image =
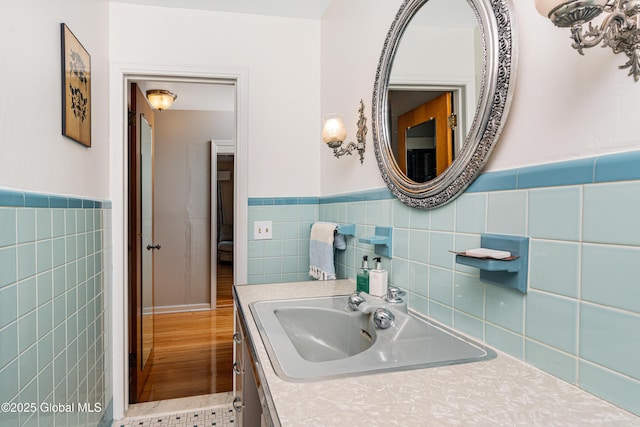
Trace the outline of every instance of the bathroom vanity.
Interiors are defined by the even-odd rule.
[[[497,352],[497,357],[475,362],[407,370],[392,371],[316,380],[293,381],[277,375],[250,307],[253,302],[345,295],[350,295],[356,284],[349,280],[338,280],[237,286],[233,289],[237,312],[235,357],[236,361],[236,407],[243,426],[349,425],[353,426],[394,425],[587,425],[594,424],[640,426],[640,418],[507,355]]]
[[[233,338],[234,348],[233,352],[234,356],[233,370],[234,376],[234,395],[233,406],[237,413],[236,419],[239,425],[257,425],[260,419],[261,413],[257,388],[257,383],[254,372],[255,361],[250,353],[251,349],[251,345],[246,343],[247,337],[247,332],[246,322],[237,310],[235,314],[234,333]]]

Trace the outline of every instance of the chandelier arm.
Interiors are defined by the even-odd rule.
[[[599,27],[593,27],[589,22],[589,28],[587,31],[583,31],[583,24],[577,24],[571,27],[571,38],[575,41],[571,46],[582,54],[583,54],[582,50],[586,48],[590,48],[598,45],[603,39],[607,39],[611,26],[617,25],[619,27],[627,26],[627,17],[622,11],[613,11],[603,21]]]
[[[342,146],[340,149],[336,148],[333,149],[334,155],[338,158],[346,154],[347,155],[351,155],[353,151],[357,148],[355,143],[354,142],[350,142],[346,147]]]
[[[620,2],[624,0],[610,0],[603,6],[604,10],[608,12],[612,12],[618,10],[620,10]]]

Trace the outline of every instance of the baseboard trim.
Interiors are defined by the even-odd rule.
[[[202,303],[198,304],[173,305],[165,306],[158,306],[154,307],[154,313],[157,314],[175,313],[179,312],[183,312],[206,311],[212,309],[210,304],[206,303]]]

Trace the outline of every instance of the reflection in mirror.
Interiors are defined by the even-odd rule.
[[[375,152],[382,177],[393,194],[403,203],[411,207],[432,208],[449,202],[462,193],[477,176],[488,159],[504,124],[512,96],[516,59],[509,0],[404,0],[385,39],[376,75],[372,104],[372,126]]]
[[[391,148],[399,168],[410,180],[420,183],[429,181],[446,170],[459,152],[469,131],[469,125],[477,107],[478,92],[481,85],[483,66],[483,46],[478,19],[466,0],[428,0],[411,19],[402,36],[395,55],[389,79],[388,108],[391,131]],[[408,172],[408,159],[415,157],[408,152],[402,137],[407,128],[405,124],[406,115],[418,115],[427,110],[440,121],[438,129],[440,141],[429,155],[434,157],[434,173],[414,175]]]
[[[436,160],[436,118],[431,118],[412,127],[406,127],[405,133],[406,161],[400,164],[406,165],[406,173],[409,178],[417,182],[424,182],[437,177]]]
[[[453,161],[456,151],[454,146],[455,138],[454,132],[455,115],[453,114],[451,93],[444,92],[398,116],[395,121],[392,116],[392,124],[397,123],[397,137],[392,139],[392,149],[395,145],[394,154],[399,167],[406,176],[415,182],[425,182],[434,178],[445,170]],[[423,137],[419,141],[417,137]]]

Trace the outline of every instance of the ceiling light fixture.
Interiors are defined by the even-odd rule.
[[[172,104],[177,97],[177,95],[167,90],[159,89],[152,90],[146,90],[146,96],[150,103],[152,107],[160,111],[170,108]]]

